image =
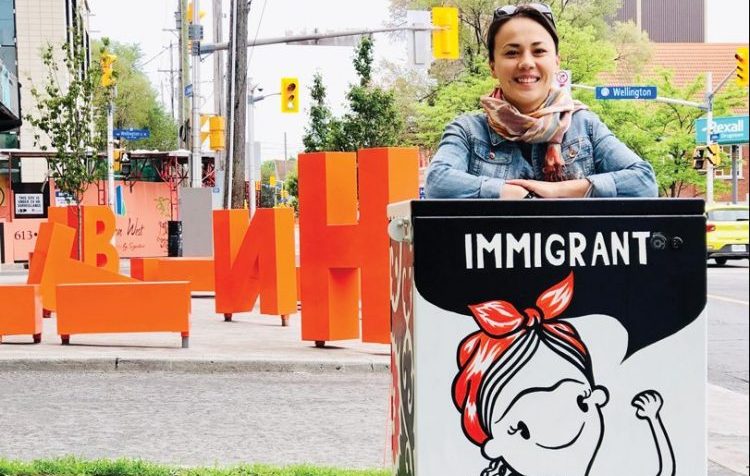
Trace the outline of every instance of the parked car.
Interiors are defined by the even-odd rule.
[[[707,219],[706,227],[707,237],[707,259],[713,259],[719,265],[724,265],[730,259],[748,259],[749,236],[748,217],[748,205],[725,205],[717,204],[707,207],[706,213]]]

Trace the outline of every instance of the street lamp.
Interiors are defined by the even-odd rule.
[[[245,174],[249,183],[249,212],[252,217],[257,207],[255,192],[253,193],[256,174],[259,176],[261,172],[255,170],[254,109],[254,104],[270,96],[280,95],[279,92],[262,95],[263,89],[258,83],[253,83],[248,79],[247,84],[249,84],[247,97],[246,126],[246,153]],[[259,93],[257,96],[256,91]]]

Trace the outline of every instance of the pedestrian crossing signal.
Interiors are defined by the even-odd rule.
[[[299,113],[299,83],[298,78],[286,77],[281,79],[281,113]]]

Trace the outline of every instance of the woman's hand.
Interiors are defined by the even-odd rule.
[[[591,184],[587,179],[580,179],[557,182],[552,182],[521,179],[506,180],[506,186],[513,185],[523,187],[525,190],[534,192],[538,196],[544,198],[580,198],[585,196]]]
[[[529,189],[522,187],[524,186],[514,184],[510,184],[511,181],[506,181],[502,188],[501,192],[500,199],[505,200],[523,199],[528,195]]]

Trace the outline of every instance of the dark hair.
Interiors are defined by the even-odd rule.
[[[555,54],[558,50],[559,40],[555,26],[547,17],[534,8],[523,5],[519,5],[513,14],[500,17],[494,16],[492,21],[488,29],[487,38],[487,45],[490,61],[494,61],[495,38],[502,26],[512,19],[521,17],[530,19],[541,25],[552,37],[555,47]]]

